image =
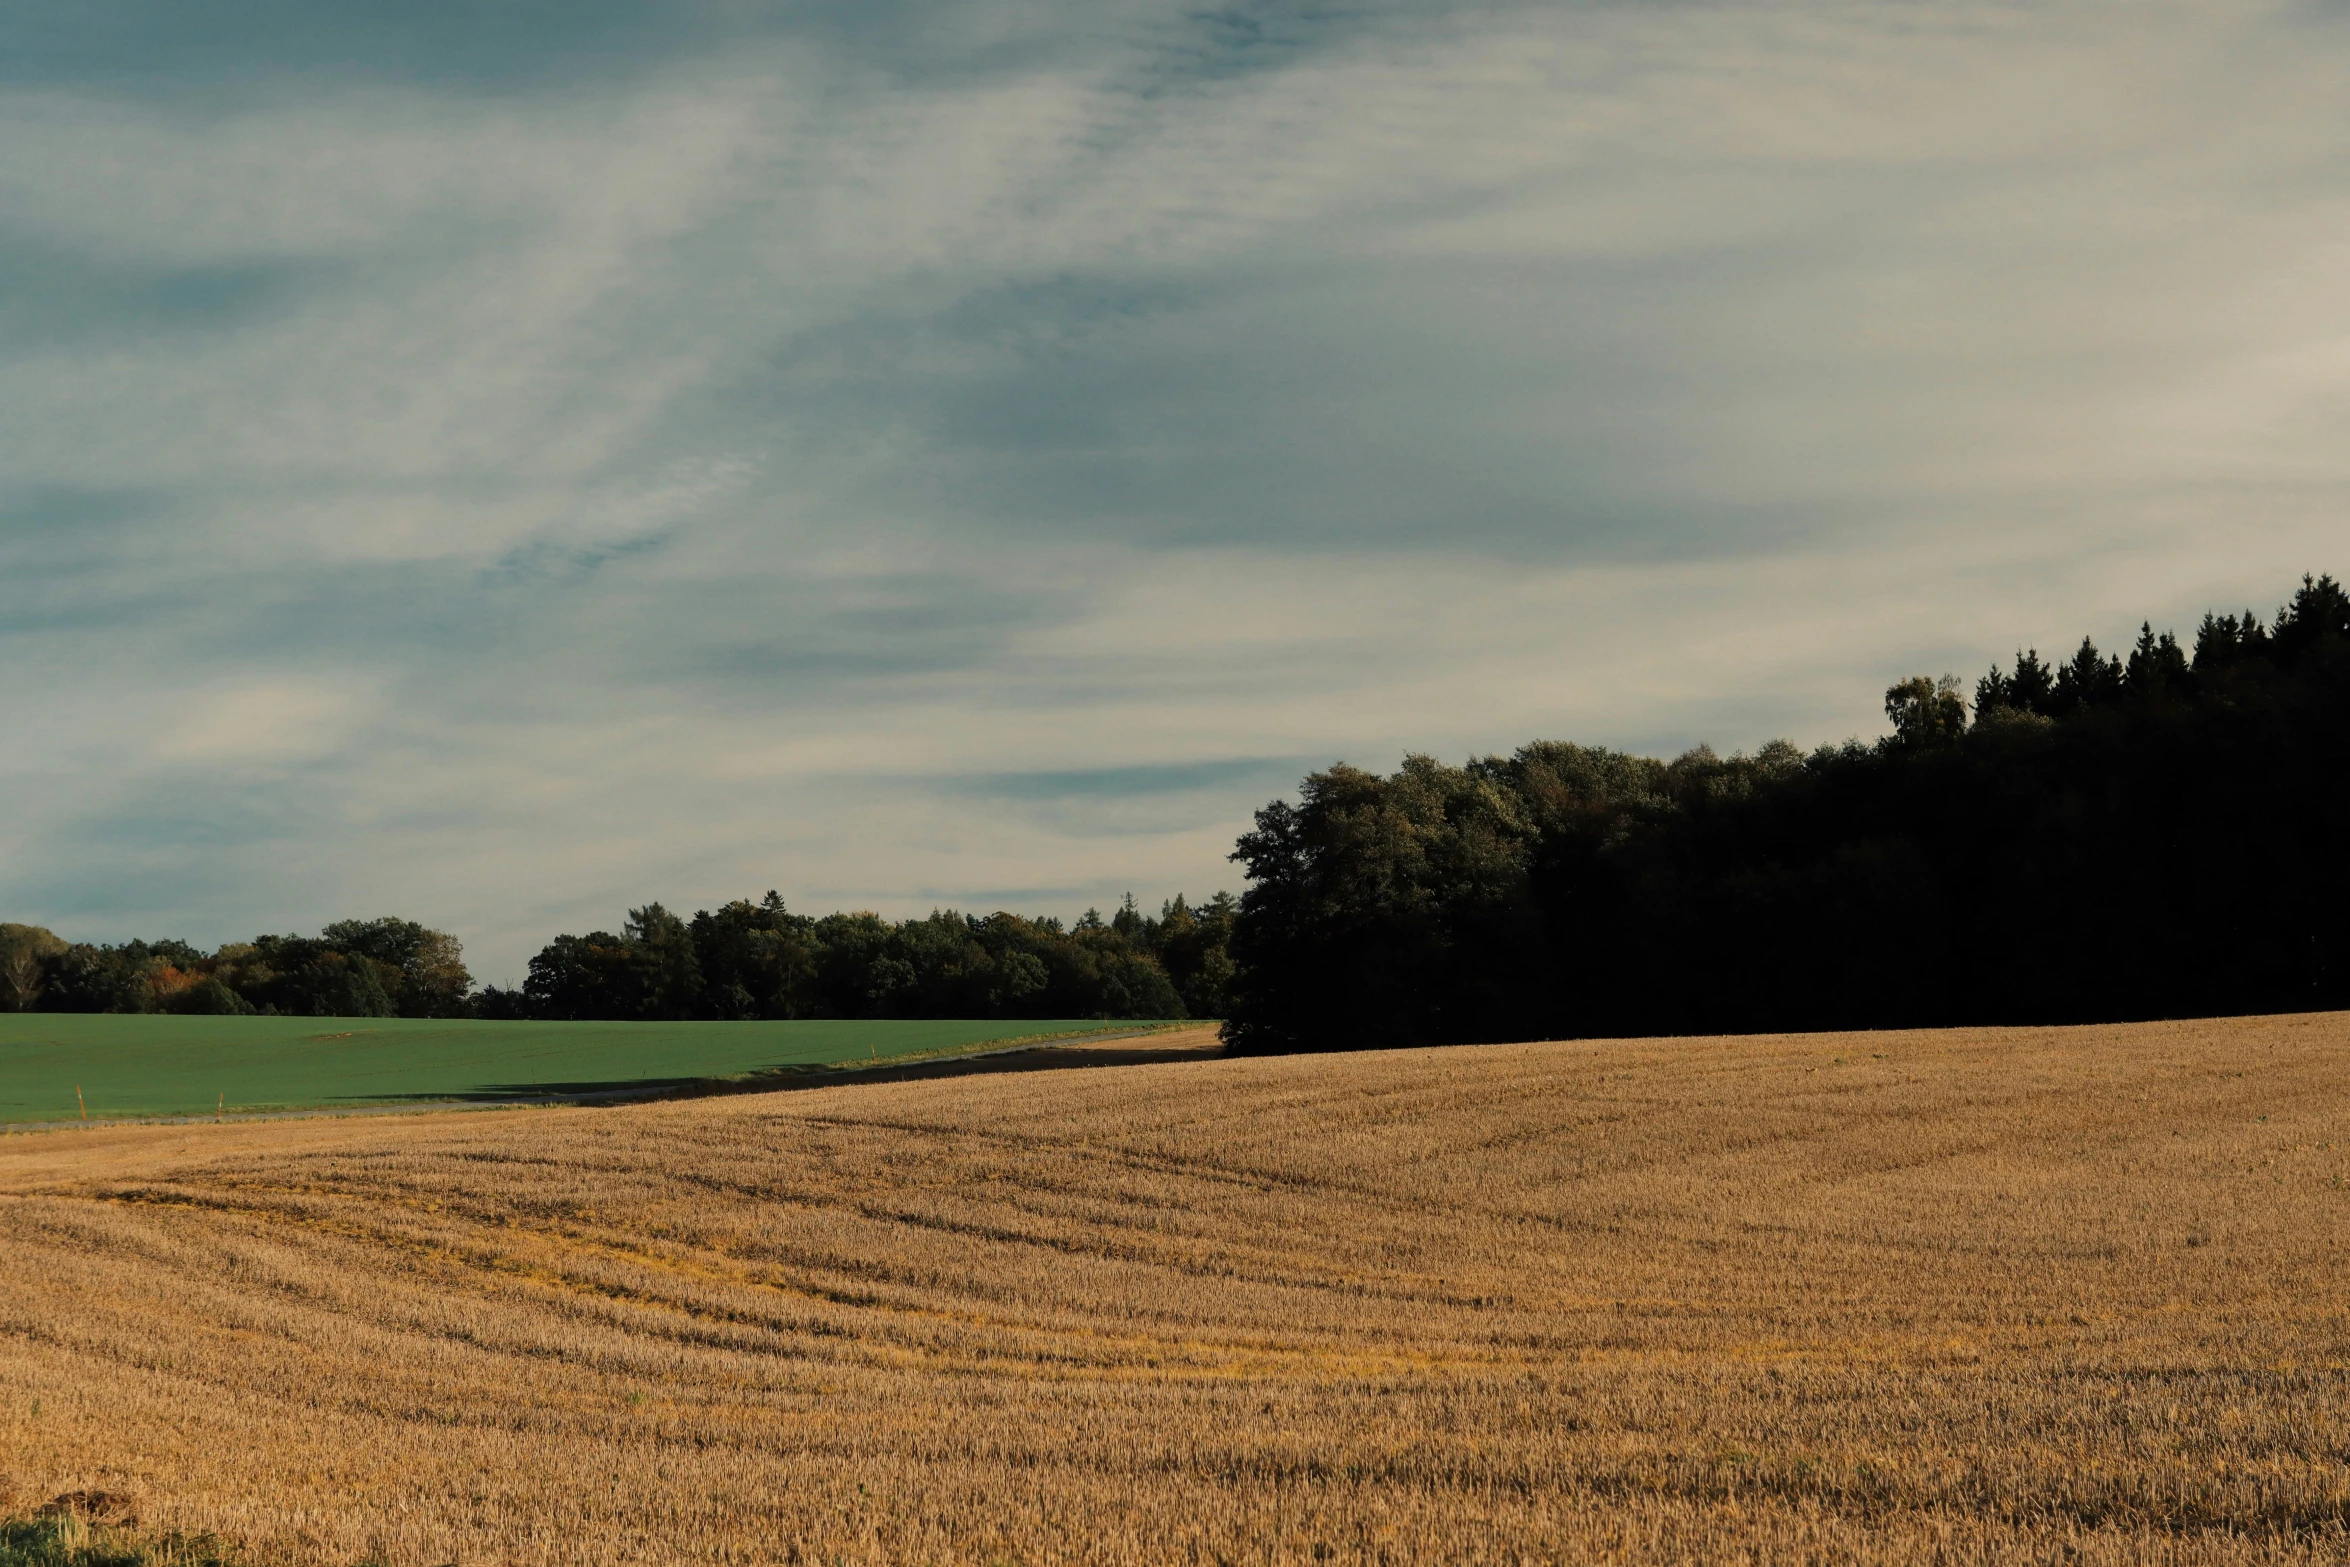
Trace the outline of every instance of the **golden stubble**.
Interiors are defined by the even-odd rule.
[[[219,1532],[290,1561],[395,1563],[1556,1561],[2241,1562],[2350,1560],[2349,1018],[2329,1015],[2112,1027],[1555,1043],[1242,1061],[1155,1047],[1143,1064],[1012,1070],[650,1105],[62,1131],[0,1138],[0,1511],[76,1491],[119,1497],[153,1528]]]

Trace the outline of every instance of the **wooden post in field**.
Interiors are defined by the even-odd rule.
[[[76,1084],[77,1104],[80,1108],[80,1116],[82,1120],[87,1121],[86,1101],[84,1100],[81,1085]]]
[[[216,1122],[224,1121],[225,1093],[223,1090],[216,1105]]]

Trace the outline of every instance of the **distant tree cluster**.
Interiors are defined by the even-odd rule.
[[[2102,655],[2089,641],[2053,667],[2029,650],[1975,684],[1972,711],[1955,677],[1906,679],[1887,691],[1888,738],[1803,752],[1783,741],[1725,759],[1702,747],[1670,762],[1551,741],[1453,768],[1417,755],[1388,777],[1340,765],[1305,779],[1300,800],[1266,806],[1233,855],[1246,866],[1227,1036],[1239,1049],[1282,1050],[1544,1037],[2190,1016],[2350,1006],[2350,595],[2329,577],[2308,579],[2277,616],[2206,615],[2191,650],[2145,626],[2127,657]]]
[[[1129,899],[1108,921],[1092,910],[1073,925],[1003,913],[982,917],[943,912],[893,923],[871,913],[795,916],[772,891],[761,902],[739,901],[683,919],[656,902],[632,911],[621,931],[558,936],[532,960],[522,988],[474,990],[456,938],[403,919],[349,920],[327,926],[318,937],[264,936],[207,953],[174,939],[107,945],[69,944],[40,926],[0,924],[0,1008],[19,1011],[588,1020],[592,1019],[1221,1017],[1233,971],[1228,946],[1238,907],[1228,893],[1195,907],[1179,896],[1148,917]]]
[[[265,935],[206,953],[182,941],[133,941],[118,946],[65,942],[43,927],[0,924],[0,1008],[23,1011],[368,1017],[449,1017],[469,1015],[472,984],[457,939],[408,920],[389,918],[338,921],[313,937]]]
[[[486,990],[475,1003],[481,1015],[573,1019],[1221,1017],[1232,972],[1228,945],[1237,903],[1225,893],[1196,908],[1178,895],[1154,919],[1127,901],[1108,921],[1092,910],[1074,924],[1001,912],[982,917],[946,911],[893,923],[873,913],[791,914],[773,891],[757,902],[738,900],[684,919],[655,902],[631,911],[621,931],[558,936],[533,959],[521,991]]]

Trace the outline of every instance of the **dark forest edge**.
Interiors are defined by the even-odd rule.
[[[1389,777],[1340,766],[1305,779],[1299,802],[1268,805],[1236,850],[1251,879],[1235,926],[1228,1042],[1246,1052],[1542,1038],[2124,1020],[2342,1008],[2350,995],[2350,597],[2329,577],[2308,579],[2276,617],[2206,615],[2190,650],[2145,626],[2127,657],[2101,655],[2090,641],[2054,667],[2029,651],[1978,681],[1970,707],[1954,677],[1904,679],[1886,693],[1892,735],[1803,753],[1784,741],[1725,758],[1701,747],[1669,762],[1549,741],[1456,768],[1416,755]]]
[[[797,916],[774,893],[682,918],[655,902],[631,911],[622,931],[559,936],[534,958],[522,989],[474,989],[455,939],[400,918],[341,922],[312,937],[266,936],[203,953],[183,943],[68,944],[36,926],[0,925],[0,1005],[23,1009],[571,1019],[1221,1017],[1235,1049],[1277,1051],[1558,1037],[2145,1019],[2350,1006],[2350,596],[2330,577],[2308,578],[2275,617],[2206,614],[2190,648],[2146,624],[2127,656],[2101,654],[2088,639],[2061,664],[2024,651],[1965,690],[1954,677],[1903,679],[1886,693],[1890,736],[1803,751],[1783,739],[1725,758],[1702,746],[1670,761],[1553,741],[1454,767],[1416,755],[1387,777],[1341,764],[1305,778],[1298,801],[1268,804],[1236,846],[1248,891],[1076,921],[951,912],[894,922],[867,913]]]

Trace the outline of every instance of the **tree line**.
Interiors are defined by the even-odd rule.
[[[184,942],[68,943],[40,926],[0,924],[0,1007],[20,1011],[580,1020],[863,1018],[1170,1018],[1223,1016],[1232,975],[1229,945],[1238,903],[1224,892],[1195,907],[1179,894],[1151,917],[1129,898],[1106,920],[1094,909],[1072,924],[999,912],[982,918],[945,910],[895,923],[869,912],[798,916],[773,891],[683,918],[656,902],[631,910],[621,930],[559,935],[533,958],[520,988],[474,987],[457,938],[400,918],[340,921],[313,937],[267,935],[205,952]]]
[[[1235,926],[1228,1040],[1253,1052],[1598,1035],[2111,1020],[2350,1006],[2350,594],[2323,576],[2307,579],[2276,616],[2206,615],[2190,647],[2145,625],[2126,655],[2104,655],[2087,639],[2061,663],[2027,650],[1975,683],[1912,676],[1887,691],[1888,737],[1803,751],[1782,740],[1725,758],[1702,746],[1670,761],[1551,741],[1455,767],[1416,755],[1386,777],[1343,765],[1307,777],[1298,800],[1267,805],[1234,851],[1249,877]]]
[[[370,1017],[452,1017],[469,1015],[472,985],[457,938],[404,919],[386,918],[331,923],[316,937],[264,935],[208,953],[181,940],[134,940],[120,944],[68,943],[43,927],[0,923],[0,1007],[15,1011]]]
[[[1072,924],[1002,912],[980,917],[946,910],[894,923],[869,912],[795,916],[772,890],[760,901],[739,900],[683,918],[655,902],[631,911],[621,931],[559,936],[534,958],[520,990],[487,989],[474,999],[476,1016],[567,1019],[928,1018],[1220,1018],[1233,974],[1228,950],[1237,901],[1223,892],[1195,908],[1180,894],[1149,917],[1129,898],[1107,921],[1092,909]]]
[[[775,893],[683,917],[654,902],[632,910],[620,930],[560,935],[538,952],[521,987],[474,989],[455,938],[399,918],[339,922],[314,937],[265,936],[205,953],[178,941],[70,945],[37,926],[0,925],[0,1006],[27,1010],[574,1019],[1221,1017],[1236,1049],[1267,1051],[1576,1036],[2134,1019],[2350,1006],[2350,602],[2332,577],[2313,577],[2274,615],[2206,614],[2190,646],[2145,624],[2127,654],[2104,654],[2088,639],[2060,662],[2024,650],[1974,683],[1911,676],[1886,691],[1887,736],[1804,751],[1782,739],[1727,758],[1701,746],[1670,761],[1549,740],[1456,767],[1415,755],[1389,776],[1338,764],[1262,810],[1236,847],[1246,893],[1074,921],[951,912],[892,922],[870,913],[793,914]]]

